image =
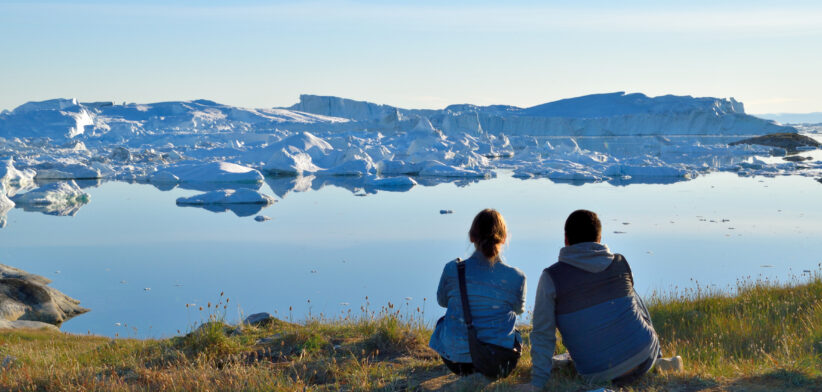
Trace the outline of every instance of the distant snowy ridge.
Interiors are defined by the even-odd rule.
[[[289,109],[330,116],[343,117],[369,125],[370,129],[391,130],[391,125],[396,129],[409,129],[419,123],[428,124],[447,133],[496,134],[539,136],[625,136],[658,135],[755,135],[780,132],[797,132],[794,128],[781,126],[773,122],[745,114],[743,104],[733,99],[703,98],[670,95],[651,97],[638,93],[630,94],[618,93],[597,94],[561,100],[526,108],[502,105],[480,106],[466,104],[449,106],[441,110],[407,109],[329,96],[301,95],[300,102]]]
[[[273,130],[285,123],[292,129],[298,129],[305,125],[317,126],[344,123],[350,120],[276,108],[262,109],[249,109],[230,106],[206,100],[164,102],[148,104],[131,104],[116,105],[110,102],[81,103],[74,99],[54,99],[46,101],[26,103],[13,110],[0,113],[0,137],[47,137],[54,140],[65,140],[77,137],[86,140],[99,140],[107,142],[118,142],[146,136],[152,138],[163,134],[253,132]]]
[[[566,99],[526,108],[501,105],[486,106],[452,105],[440,110],[408,109],[329,96],[301,95],[299,103],[287,108],[251,109],[235,107],[205,100],[116,105],[110,102],[81,103],[74,99],[55,99],[39,102],[30,102],[0,114],[0,137],[47,137],[53,140],[99,140],[110,143],[157,136],[208,133],[261,133],[283,128],[292,131],[348,131],[365,129],[386,132],[438,129],[448,134],[498,134],[530,136],[626,136],[649,135],[758,135],[781,132],[796,132],[795,128],[778,125],[774,122],[745,114],[743,105],[733,99],[701,98],[668,95],[657,97],[619,92]]]

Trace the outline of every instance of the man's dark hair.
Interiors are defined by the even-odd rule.
[[[597,214],[591,211],[581,209],[575,211],[570,214],[565,223],[564,230],[569,245],[585,242],[595,242],[600,238],[602,226]]]

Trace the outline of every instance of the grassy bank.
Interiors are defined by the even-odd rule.
[[[362,316],[334,320],[314,319],[300,325],[277,321],[261,327],[239,327],[210,322],[188,335],[162,340],[115,339],[35,331],[0,333],[0,390],[209,390],[213,391],[254,390],[466,390],[516,390],[516,384],[529,380],[530,360],[527,343],[522,363],[510,379],[484,386],[481,378],[458,379],[449,374],[436,355],[426,347],[431,328],[418,321],[421,317],[408,316],[391,306],[376,312],[362,311]],[[775,390],[822,391],[822,279],[818,274],[785,284],[767,283],[740,283],[735,295],[699,290],[659,296],[649,299],[650,310],[666,355],[680,354],[686,362],[685,374],[651,374],[629,390],[687,391],[710,390],[770,391]],[[554,373],[548,390],[585,391],[609,384],[587,385],[568,370]],[[210,306],[212,319],[219,319],[223,302]]]

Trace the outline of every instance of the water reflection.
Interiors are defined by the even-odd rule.
[[[178,204],[179,207],[192,207],[201,208],[216,213],[221,213],[230,211],[239,217],[245,217],[252,216],[260,212],[264,208],[268,205],[258,204],[204,204],[200,205],[182,204]]]

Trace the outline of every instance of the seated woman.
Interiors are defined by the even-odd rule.
[[[491,209],[484,209],[474,219],[469,232],[469,238],[476,250],[471,257],[464,261],[457,259],[446,264],[442,273],[437,293],[437,301],[440,306],[447,308],[445,316],[439,319],[429,343],[430,347],[440,354],[447,367],[457,375],[466,375],[482,370],[482,365],[476,365],[469,350],[468,330],[464,316],[458,277],[458,264],[464,264],[466,288],[470,312],[475,330],[479,341],[507,349],[517,348],[521,347],[521,336],[515,328],[516,317],[524,311],[525,295],[525,275],[518,269],[507,265],[501,260],[500,251],[507,238],[507,230],[503,217],[498,211]],[[501,376],[505,376],[509,372],[504,372]]]

